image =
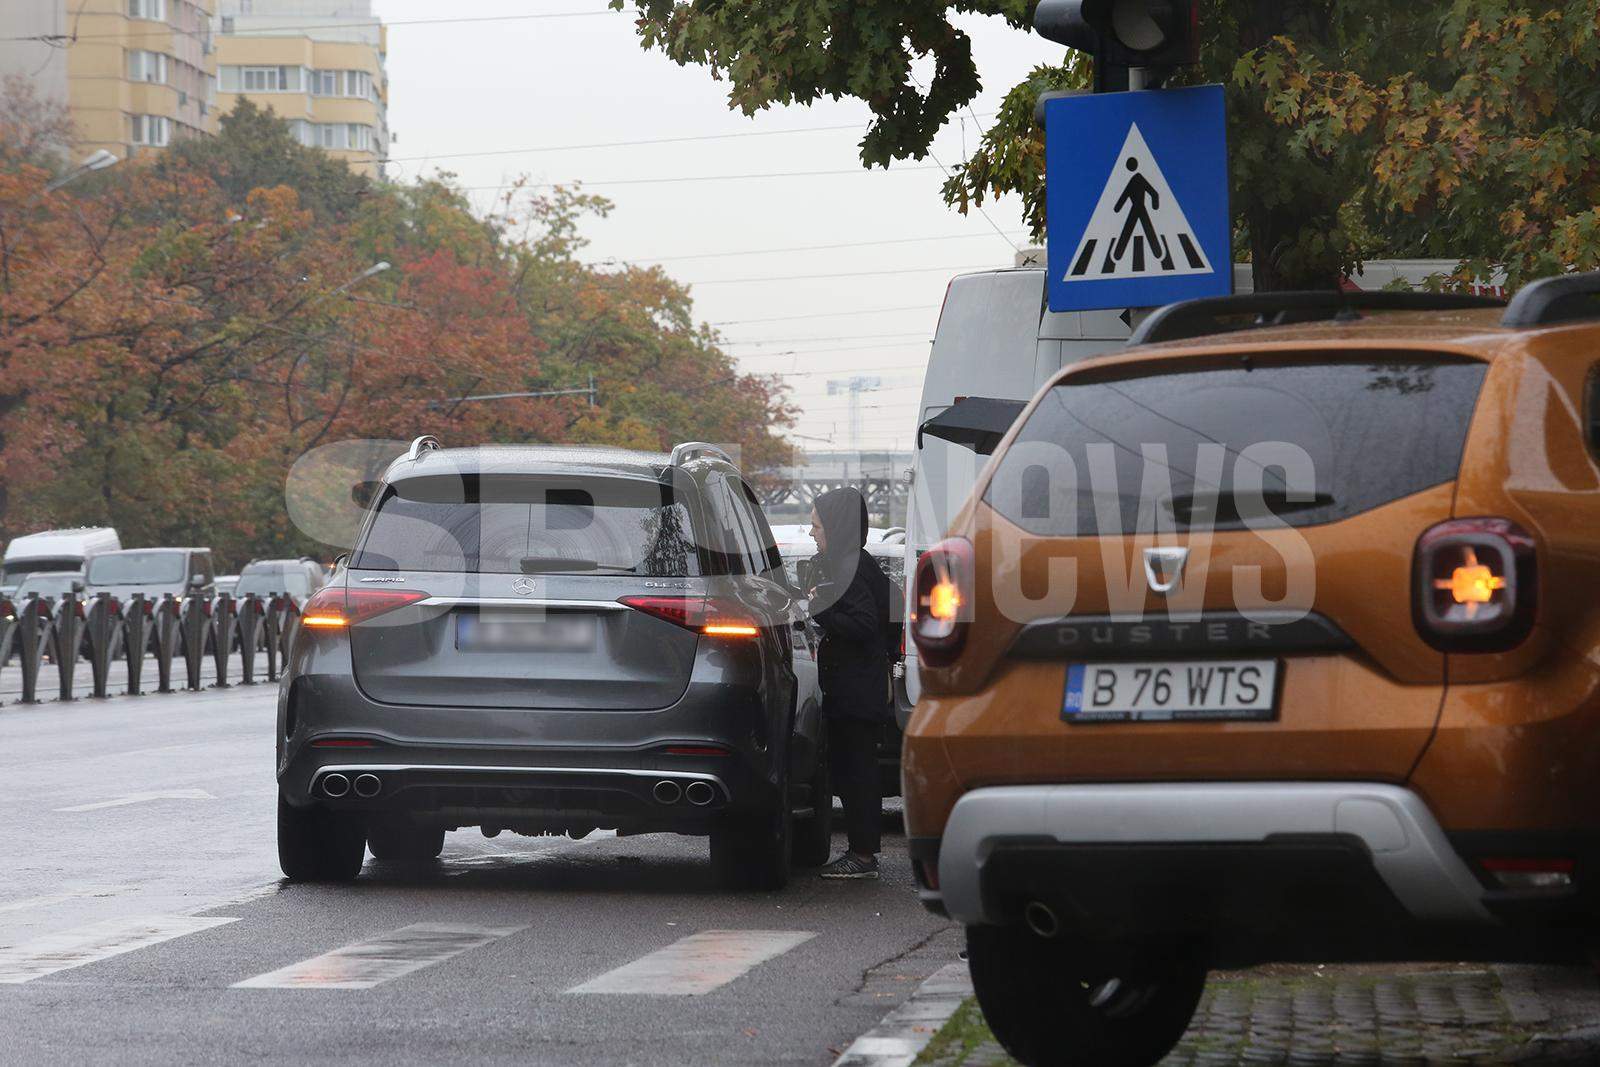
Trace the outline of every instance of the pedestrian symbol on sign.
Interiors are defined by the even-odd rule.
[[[1071,260],[1064,282],[1207,274],[1213,269],[1136,123],[1131,126]]]

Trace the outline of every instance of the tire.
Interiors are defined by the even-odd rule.
[[[713,830],[710,836],[711,863],[719,881],[725,888],[773,891],[783,889],[789,881],[793,832],[792,804],[786,775],[768,811],[757,816],[730,820]]]
[[[1192,1018],[1205,987],[1206,967],[1181,945],[1156,947],[1118,965],[1103,964],[1104,947],[1066,936],[1047,941],[1019,928],[969,927],[967,933],[968,959],[977,1000],[994,1035],[1011,1056],[1030,1067],[1147,1067],[1158,1063],[1180,1041]],[[1107,998],[1097,1006],[1095,997]]]
[[[380,817],[369,821],[366,846],[377,860],[387,862],[420,864],[430,862],[439,856],[443,849],[445,831],[443,827],[424,827],[405,817]]]
[[[347,882],[356,879],[365,858],[365,827],[359,817],[318,807],[294,808],[279,793],[277,817],[277,839],[280,868],[290,882]]]
[[[798,867],[819,867],[827,863],[831,855],[833,797],[826,727],[820,735],[815,769],[808,783],[812,816],[796,820],[792,832],[792,864]]]

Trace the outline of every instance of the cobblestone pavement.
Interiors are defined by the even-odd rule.
[[[1172,1067],[1252,1064],[1321,1065],[1481,1064],[1600,1064],[1600,984],[1589,969],[1471,966],[1456,970],[1403,970],[1367,968],[1295,969],[1286,973],[1246,972],[1213,978],[1184,1041],[1163,1063]],[[983,1027],[975,1004],[968,1002],[917,1062],[935,1067],[996,1067],[1013,1064]]]

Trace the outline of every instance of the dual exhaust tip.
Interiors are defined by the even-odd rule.
[[[716,795],[714,788],[708,782],[701,780],[692,781],[686,786],[681,786],[674,780],[664,779],[657,782],[653,788],[652,793],[655,800],[664,805],[676,804],[680,799],[687,800],[690,804],[703,807],[712,803]]]
[[[333,772],[324,776],[321,783],[321,788],[324,795],[330,798],[338,799],[354,793],[357,798],[368,799],[376,796],[382,789],[382,782],[377,775],[370,773],[357,774],[352,780],[343,773]]]

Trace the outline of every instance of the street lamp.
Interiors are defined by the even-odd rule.
[[[119,162],[119,157],[108,150],[100,149],[88,156],[76,167],[53,180],[45,185],[42,192],[47,193],[56,191],[85,174],[109,168]]]
[[[327,296],[338,295],[361,282],[391,269],[391,264],[387,261],[378,261],[344,283],[329,292]]]

